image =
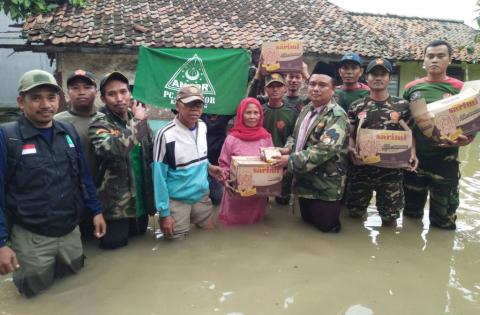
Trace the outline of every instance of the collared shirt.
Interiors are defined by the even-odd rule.
[[[326,108],[331,104],[331,101],[325,105],[319,107],[315,107],[313,106],[312,105],[310,114],[305,117],[301,124],[295,148],[295,152],[301,151],[305,145],[307,132],[308,131],[315,120],[315,117],[321,113]]]

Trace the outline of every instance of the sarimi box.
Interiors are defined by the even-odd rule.
[[[289,72],[298,72],[302,70],[303,60],[303,43],[298,41],[279,41],[277,42],[266,42],[262,44],[261,54],[263,59],[261,66],[261,73],[265,75],[269,73],[280,72],[284,73]]]
[[[441,100],[427,104],[423,98],[416,99],[411,102],[410,109],[417,125],[425,136],[439,142],[443,142],[448,139],[454,141],[462,134],[466,136],[471,135],[480,130],[480,95],[479,93],[480,81],[466,82],[464,87],[459,94],[445,98]]]
[[[369,165],[387,168],[404,168],[409,166],[409,161],[412,151],[412,134],[411,130],[403,130],[399,131],[366,129],[358,129],[357,140],[357,151],[361,157],[361,161],[360,165]]]
[[[250,196],[254,195],[265,196],[281,196],[283,169],[281,168],[271,166],[269,163],[262,161],[260,157],[256,156],[233,156],[232,159],[230,171],[230,178],[233,184],[235,191],[242,196]]]

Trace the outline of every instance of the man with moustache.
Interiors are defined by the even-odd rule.
[[[337,86],[335,90],[335,94],[338,104],[347,112],[354,101],[361,99],[369,95],[369,87],[365,84],[358,82],[363,73],[362,65],[360,57],[358,54],[351,52],[347,52],[342,58],[339,63],[339,68],[338,72],[342,80],[342,85]]]
[[[126,76],[119,72],[112,72],[103,77],[100,83],[101,100],[106,104],[103,110],[105,116],[94,119],[89,127],[89,137],[95,152],[98,164],[95,179],[99,198],[103,205],[105,210],[104,214],[109,228],[106,235],[100,240],[100,247],[104,249],[114,249],[128,245],[128,237],[145,234],[148,223],[148,214],[154,214],[151,168],[152,137],[147,122],[147,115],[145,107],[140,102],[134,102],[130,111],[131,97],[129,82]]]
[[[347,156],[347,141],[349,129],[349,123],[345,111],[334,101],[334,74],[326,67],[318,67],[310,77],[307,90],[310,103],[302,109],[297,120],[293,134],[289,138],[281,153],[285,154],[272,165],[283,167],[288,166],[288,171],[294,174],[294,192],[299,198],[299,202],[302,219],[306,222],[313,225],[323,232],[339,232],[341,228],[339,217],[340,211],[340,201],[342,197],[346,178]]]
[[[56,278],[77,272],[84,266],[84,258],[78,225],[82,212],[86,209],[92,213],[95,235],[98,239],[105,234],[106,228],[101,206],[95,194],[95,188],[88,172],[79,137],[72,124],[55,121],[53,117],[59,106],[59,94],[61,90],[53,76],[49,73],[41,70],[32,70],[24,74],[19,81],[17,103],[24,114],[16,121],[0,126],[0,274],[4,275],[13,272],[13,281],[21,294],[30,297],[51,286]]]

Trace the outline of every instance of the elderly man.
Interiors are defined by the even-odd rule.
[[[223,181],[225,177],[221,167],[209,164],[207,157],[207,149],[206,126],[204,122],[200,120],[204,105],[204,99],[200,88],[196,85],[183,85],[176,96],[176,109],[178,113],[174,120],[157,132],[154,142],[153,164],[154,192],[156,209],[160,216],[160,226],[162,231],[167,239],[184,239],[188,233],[192,224],[205,229],[210,229],[214,227],[212,217],[212,203],[208,196],[209,188],[207,177],[207,172],[218,181]]]
[[[452,141],[440,145],[423,135],[419,128],[415,126],[413,133],[417,146],[417,155],[419,160],[418,173],[406,172],[404,180],[405,200],[405,206],[404,215],[413,218],[422,218],[427,198],[430,192],[430,225],[438,228],[451,230],[456,229],[456,210],[459,205],[459,183],[460,173],[458,157],[459,147],[470,143],[474,138],[461,135],[456,141]],[[424,68],[427,72],[427,76],[408,83],[405,87],[404,98],[411,102],[422,97],[428,103],[433,102],[452,95],[458,94],[463,86],[463,82],[447,76],[447,69],[452,59],[452,48],[449,43],[441,40],[436,40],[427,45],[424,52]]]
[[[128,237],[145,234],[148,223],[148,213],[153,214],[153,194],[150,168],[152,144],[151,134],[147,122],[146,110],[140,103],[136,103],[130,111],[131,97],[129,82],[125,75],[119,72],[113,72],[106,75],[100,82],[101,99],[105,104],[103,111],[105,116],[96,118],[89,126],[89,136],[97,157],[98,167],[95,178],[98,196],[105,209],[105,215],[109,228],[106,235],[101,239],[100,247],[104,249],[113,249],[128,245]]]
[[[311,74],[308,84],[308,96],[311,102],[300,112],[293,134],[287,141],[282,156],[274,165],[279,166],[288,166],[288,171],[294,174],[294,192],[299,198],[300,211],[304,221],[313,225],[323,232],[339,232],[341,227],[339,218],[340,210],[340,201],[342,197],[346,178],[347,148],[347,142],[349,130],[349,124],[345,111],[333,100],[334,88],[334,80],[331,73],[327,71],[328,75],[322,73]]]
[[[58,109],[60,88],[52,75],[42,70],[32,70],[22,76],[19,83],[17,102],[23,114],[18,121],[2,125],[0,131],[0,275],[13,272],[13,280],[20,293],[30,297],[51,286],[56,277],[78,272],[83,267],[84,258],[78,223],[84,209],[88,209],[92,213],[96,237],[103,237],[106,229],[101,207],[95,195],[95,188],[88,172],[79,137],[72,124],[53,121],[53,116]],[[5,214],[8,220],[11,230],[6,227]]]

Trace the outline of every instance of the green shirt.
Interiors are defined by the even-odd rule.
[[[463,82],[454,78],[447,77],[447,79],[443,81],[428,81],[426,77],[408,83],[405,87],[403,97],[410,102],[415,99],[424,98],[427,104],[459,93],[463,86]],[[438,147],[435,142],[424,135],[417,126],[414,126],[413,131],[413,135],[416,141],[417,155],[420,156],[454,156],[454,158],[458,158],[458,147],[446,148]]]
[[[350,105],[355,101],[363,98],[369,96],[370,92],[369,87],[362,83],[358,83],[356,87],[348,89],[343,85],[336,87],[335,92],[335,97],[337,102],[347,113],[350,108]]]
[[[87,117],[81,116],[69,110],[58,113],[54,117],[54,119],[62,122],[66,122],[70,123],[74,126],[80,137],[80,138],[90,174],[95,178],[95,173],[97,169],[97,165],[94,150],[89,138],[88,131],[89,124],[94,120],[99,117],[103,117],[104,113],[96,112],[91,115]]]
[[[292,96],[284,95],[282,99],[284,105],[294,110],[298,113],[300,112],[302,108],[310,102],[309,98],[306,96]]]
[[[286,142],[288,137],[292,134],[295,124],[298,115],[296,111],[282,104],[282,106],[278,108],[270,107],[266,102],[263,106],[264,115],[263,126],[272,136],[273,144],[274,142],[275,147],[283,147]]]

